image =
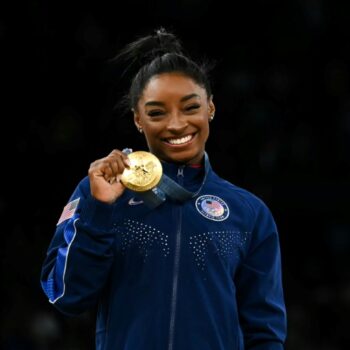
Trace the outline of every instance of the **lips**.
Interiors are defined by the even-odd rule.
[[[162,140],[165,142],[173,146],[179,146],[184,145],[190,143],[193,139],[195,135],[196,134],[189,134],[184,136],[178,137],[166,138]]]

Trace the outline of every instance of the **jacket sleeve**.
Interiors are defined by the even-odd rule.
[[[112,245],[114,241],[113,226],[113,213],[115,206],[102,203],[94,199],[91,195],[87,177],[78,186],[69,200],[68,205],[73,202],[78,202],[76,209],[66,212],[67,219],[61,218],[57,225],[55,233],[48,248],[46,257],[43,263],[41,274],[41,285],[50,302],[62,312],[70,315],[79,314],[87,310],[96,304],[99,294],[106,283],[113,259]]]
[[[255,214],[254,226],[248,251],[235,277],[235,281],[237,289],[237,300],[240,320],[242,328],[246,350],[283,350],[285,341],[287,324],[286,313],[282,284],[281,261],[279,238],[275,222],[270,211],[263,202],[259,200],[257,205],[252,207]]]

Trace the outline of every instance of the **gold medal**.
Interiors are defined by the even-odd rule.
[[[149,190],[155,187],[159,182],[162,176],[162,172],[163,172],[161,163],[157,157],[150,152],[140,151],[136,151],[127,155],[130,161],[130,168],[125,168],[121,176],[121,181],[124,186],[134,191],[141,192]]]

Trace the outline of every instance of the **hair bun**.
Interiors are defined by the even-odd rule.
[[[158,41],[158,49],[155,44],[153,55],[154,53],[155,57],[158,53],[158,55],[169,53],[173,53],[182,54],[182,46],[180,42],[174,34],[166,31],[163,27],[161,27],[155,31],[155,37]]]
[[[110,61],[120,61],[129,62],[127,70],[133,67],[137,69],[155,58],[168,53],[183,54],[182,44],[174,34],[167,31],[162,27],[158,28],[152,34],[138,38],[138,39],[130,43],[115,57]]]

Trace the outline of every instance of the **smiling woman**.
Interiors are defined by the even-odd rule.
[[[174,72],[172,73],[163,73],[152,78],[146,86],[134,111],[135,123],[139,130],[143,130],[149,147],[150,151],[165,161],[187,164],[200,163],[203,157],[205,146],[209,133],[209,127],[208,122],[214,113],[215,109],[211,96],[207,96],[206,90],[190,78],[182,73]]]
[[[96,328],[96,349],[191,350],[282,350],[286,336],[286,313],[283,295],[279,236],[272,214],[264,202],[253,194],[219,177],[211,167],[205,147],[209,134],[209,123],[214,118],[215,106],[205,68],[183,54],[181,45],[173,34],[161,29],[128,45],[117,58],[143,63],[131,83],[128,96],[129,108],[133,111],[135,126],[145,136],[149,152],[142,152],[143,164],[133,165],[137,158],[137,152],[114,150],[108,155],[92,163],[86,176],[78,185],[65,206],[43,264],[41,280],[43,289],[51,303],[65,314],[75,315],[98,305]],[[134,168],[138,177],[150,177],[154,168],[153,157],[160,163],[163,174],[157,186],[141,193],[126,187],[121,178]]]

